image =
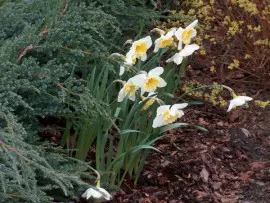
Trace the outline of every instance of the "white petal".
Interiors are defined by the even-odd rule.
[[[189,37],[193,38],[197,35],[197,31],[194,29],[191,30],[193,31],[191,36]]]
[[[146,86],[142,85],[140,90],[141,92],[141,96],[146,92],[145,87]]]
[[[135,54],[135,51],[134,50],[130,48],[131,49],[127,52],[126,56],[127,58],[130,57]]]
[[[137,86],[141,87],[142,86],[143,86],[145,78],[146,78],[146,75],[144,74],[140,74],[138,75],[137,75],[129,79],[129,81],[130,81]]]
[[[98,199],[102,197],[102,194],[98,191],[94,189],[92,189],[91,194],[93,198]]]
[[[160,47],[160,42],[161,38],[159,38],[155,40],[155,44],[154,53],[158,52],[158,51]]]
[[[129,98],[131,101],[135,101],[136,97],[135,93],[134,95],[130,96],[129,97]]]
[[[188,103],[183,103],[179,104],[176,104],[172,105],[171,110],[174,111],[179,111],[177,110],[182,109],[188,106]]]
[[[108,193],[105,189],[101,188],[97,188],[102,194],[106,200],[108,200],[112,199],[112,195],[111,197],[110,193]]]
[[[240,100],[237,96],[235,99],[230,100],[230,102],[227,112],[231,111],[231,110],[237,106],[241,106],[241,105],[245,104],[245,100],[241,99]]]
[[[184,114],[185,113],[181,110],[176,111],[178,112],[178,117],[176,118],[181,118]]]
[[[157,76],[161,75],[164,71],[164,68],[162,67],[157,67],[149,71],[148,76],[150,77]]]
[[[253,98],[246,96],[238,96],[236,97],[245,101],[251,101]]]
[[[120,76],[124,74],[125,70],[124,66],[120,66],[120,70],[119,75]]]
[[[82,195],[82,197],[88,199],[87,197],[88,191],[90,189],[87,189]]]
[[[235,99],[231,100],[230,101],[229,106],[227,112],[231,111],[231,110],[237,106],[235,102]]]
[[[165,123],[162,115],[157,115],[153,121],[152,127],[155,128],[160,127],[164,125],[165,125]]]
[[[231,102],[230,101],[229,106],[227,110],[227,112],[229,112],[235,107],[233,103]]]
[[[147,58],[147,54],[145,53],[146,54],[142,55],[140,59],[142,60],[140,61],[145,61]]]
[[[177,48],[178,50],[182,50],[182,39],[180,39],[178,43],[178,47]]]
[[[246,101],[238,97],[237,97],[231,101],[235,106],[241,106],[245,104],[246,102]]]
[[[102,194],[98,191],[92,188],[87,189],[86,191],[82,196],[83,198],[90,199],[88,198],[92,197],[97,199],[102,197]]]
[[[147,46],[147,50],[148,49],[152,46],[152,40],[150,36],[148,36],[142,39],[146,42]]]
[[[157,108],[157,115],[161,115],[162,114],[166,111],[170,109],[170,105],[163,105]]]
[[[133,49],[130,49],[128,53],[127,51],[125,62],[127,65],[132,65],[133,63],[132,57],[136,54],[135,53]]]
[[[177,28],[171,28],[167,34],[165,36],[169,38],[175,35],[176,29]]]
[[[184,29],[180,27],[180,28],[175,31],[175,35],[178,40],[181,40],[182,38],[182,34],[184,30],[182,30]]]
[[[174,63],[176,63],[178,65],[182,63],[183,57],[178,53],[177,52],[174,56],[174,60],[173,58]]]
[[[161,87],[165,87],[167,84],[164,79],[163,79],[159,77],[160,83],[156,86]]]
[[[165,63],[169,63],[174,61],[174,56],[176,55],[173,56],[165,61],[167,62]]]
[[[199,20],[196,20],[194,21],[189,25],[185,28],[187,29],[188,28],[193,28],[197,25],[198,21]]]
[[[184,57],[185,56],[190,56],[194,51],[199,49],[199,46],[196,44],[190,44],[192,45],[187,45],[183,48],[185,49],[182,49],[179,53],[179,55]]]
[[[119,92],[117,101],[120,102],[122,102],[124,99],[126,95],[123,87]]]

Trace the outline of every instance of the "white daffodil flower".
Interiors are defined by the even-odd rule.
[[[152,40],[150,36],[148,36],[146,37],[141,39],[133,42],[130,51],[131,49],[131,52],[135,54],[137,58],[138,58],[142,61],[145,61],[147,58],[147,51],[152,45]]]
[[[85,191],[85,193],[81,196],[84,198],[88,200],[88,199],[92,197],[94,199],[100,199],[111,200],[112,198],[112,196],[104,189],[100,187],[95,187],[97,188],[90,188]]]
[[[176,38],[179,40],[178,49],[179,50],[183,49],[182,48],[182,44],[188,45],[189,44],[190,44],[192,38],[193,38],[197,35],[197,31],[193,28],[197,25],[198,21],[198,20],[193,21],[190,25],[189,25],[185,28],[184,29],[180,27],[180,29],[179,27],[175,33]]]
[[[134,52],[135,51],[131,50],[125,55],[127,56],[122,56],[122,57],[124,60],[124,64],[120,66],[120,69],[119,76],[123,75],[125,71],[125,67],[127,66],[131,66],[135,64],[137,59],[137,57]]]
[[[191,45],[186,45],[181,51],[175,54],[165,62],[168,62],[166,63],[173,62],[178,65],[182,63],[183,58],[189,56],[193,54],[193,52],[199,49],[199,46],[196,44],[189,44]]]
[[[154,92],[157,88],[158,87],[164,87],[168,84],[159,76],[164,72],[164,69],[161,67],[157,67],[149,71],[149,73],[145,72],[140,73],[142,74],[137,75],[130,79],[134,84],[138,85],[141,89],[141,95],[142,95],[146,92]]]
[[[159,127],[172,123],[184,115],[184,113],[181,109],[185,108],[188,104],[187,103],[183,103],[181,104],[167,105],[163,105],[157,108],[157,114],[153,122],[153,123],[152,127],[155,128]]]
[[[240,96],[234,95],[234,98],[231,100],[230,101],[229,106],[227,112],[231,111],[232,109],[238,106],[240,106],[244,105],[247,101],[251,101],[252,99],[251,97],[245,96]]]
[[[121,102],[122,102],[126,96],[128,96],[130,100],[135,101],[135,96],[136,96],[135,94],[139,87],[139,86],[134,83],[133,83],[131,79],[130,79],[126,82],[127,83],[123,82],[124,84],[123,88],[120,91],[118,95],[118,100],[116,101]]]
[[[160,48],[164,48],[172,45],[174,41],[174,38],[173,37],[175,33],[176,29],[177,28],[173,28],[165,35],[161,34],[161,37],[155,40],[155,46],[154,50],[155,54]]]

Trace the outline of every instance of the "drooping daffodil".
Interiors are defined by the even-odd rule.
[[[153,123],[152,127],[155,128],[159,127],[172,123],[184,115],[184,113],[181,109],[185,108],[188,104],[187,103],[183,103],[181,104],[167,105],[163,105],[157,108],[157,114],[153,122]]]
[[[87,199],[87,200],[91,198],[96,199],[105,200],[103,199],[107,200],[111,200],[112,198],[112,197],[105,189],[100,187],[95,187],[97,188],[91,188],[87,189],[83,195],[81,196],[86,199]]]
[[[153,105],[156,100],[158,103],[163,103],[163,101],[158,98],[157,97],[157,93],[153,92],[148,92],[150,93],[146,96],[148,97],[142,96],[141,95],[142,101],[140,103],[144,101],[145,100],[147,100],[144,104],[142,108],[142,110],[146,110],[151,106]]]
[[[148,36],[133,42],[131,47],[130,49],[131,53],[135,54],[137,58],[141,60],[141,61],[145,61],[147,58],[147,51],[152,45],[152,40],[150,36]]]
[[[133,83],[134,82],[130,79],[126,82],[121,82],[123,83],[123,87],[119,92],[118,96],[118,100],[116,101],[121,102],[122,102],[126,96],[128,96],[130,100],[135,101],[136,95],[135,95],[137,90],[139,89],[139,86]]]
[[[166,63],[173,62],[178,65],[182,63],[184,57],[186,57],[192,55],[194,51],[198,50],[199,48],[200,47],[196,44],[189,44],[191,45],[186,45],[181,51],[175,54],[165,62],[168,62]]]
[[[167,84],[160,76],[164,71],[163,67],[157,67],[149,71],[149,73],[143,71],[138,75],[135,76],[130,79],[134,84],[138,85],[141,89],[141,95],[142,95],[146,92],[153,92],[158,88],[165,87]]]
[[[160,48],[164,48],[172,45],[174,41],[174,38],[173,37],[175,33],[176,29],[177,28],[172,28],[165,36],[162,31],[161,33],[160,31],[161,36],[157,39],[155,41],[155,46],[154,51],[156,54]]]
[[[233,98],[234,99],[230,100],[229,106],[227,112],[228,112],[235,108],[235,107],[244,105],[247,101],[251,101],[252,99],[251,97],[245,96],[238,96],[233,93]]]
[[[126,55],[127,56],[122,56],[123,60],[124,60],[124,64],[120,66],[120,69],[119,76],[123,75],[125,71],[125,67],[134,65],[136,63],[137,57],[133,51],[134,50],[130,50]]]
[[[117,62],[120,58],[123,63],[120,67],[120,69],[119,76],[123,75],[123,74],[125,71],[126,66],[131,66],[135,64],[137,59],[136,55],[130,50],[126,55],[126,56],[119,53],[114,53],[109,56],[109,58],[116,58]]]
[[[178,49],[181,50],[182,48],[182,44],[188,45],[188,43],[189,45],[192,39],[193,38],[197,35],[197,31],[193,28],[197,25],[198,21],[199,20],[196,20],[194,21],[189,25],[185,28],[184,29],[182,28],[181,27],[176,30],[175,35],[178,40],[179,40]]]

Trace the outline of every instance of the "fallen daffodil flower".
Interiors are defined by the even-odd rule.
[[[174,41],[174,38],[173,37],[175,33],[176,29],[177,28],[172,28],[166,35],[162,34],[164,32],[160,32],[161,36],[161,37],[155,40],[155,46],[154,51],[156,54],[160,48],[164,48],[172,45]]]
[[[145,37],[139,40],[133,42],[132,45],[130,49],[131,53],[134,53],[138,59],[139,58],[141,61],[145,61],[147,58],[147,51],[152,45],[152,40],[150,36],[146,36],[148,37]]]
[[[122,102],[126,96],[129,96],[129,99],[133,101],[135,101],[136,96],[135,94],[137,90],[139,87],[135,84],[133,83],[131,79],[130,79],[126,82],[122,81],[123,87],[119,92],[118,97],[118,102]]]
[[[188,45],[188,43],[189,45],[192,39],[193,38],[197,35],[197,31],[193,28],[197,25],[198,21],[199,20],[196,20],[194,21],[189,25],[185,28],[184,29],[182,28],[181,27],[176,30],[175,35],[178,40],[179,40],[178,49],[181,50],[182,48],[182,44]]]
[[[244,105],[247,101],[251,101],[252,99],[251,97],[245,96],[238,96],[233,93],[233,98],[234,99],[230,100],[229,106],[227,112],[231,112],[230,111],[238,106],[240,106]]]
[[[189,44],[191,45],[186,45],[180,52],[175,54],[170,58],[166,61],[168,63],[173,62],[178,65],[182,63],[184,57],[186,57],[192,55],[194,52],[195,51],[199,49],[199,46],[196,44]]]
[[[142,95],[146,92],[153,92],[159,87],[165,87],[167,84],[160,76],[164,71],[163,67],[157,67],[149,71],[149,73],[148,73],[144,71],[140,73],[142,74],[137,75],[130,79],[134,84],[138,85],[141,89],[141,95]]]
[[[100,187],[95,187],[97,188],[91,188],[87,189],[83,195],[81,196],[86,199],[87,199],[87,200],[91,198],[96,199],[100,199],[100,200],[104,199],[107,200],[111,200],[112,198],[112,197],[105,189]]]
[[[152,127],[155,128],[159,127],[172,123],[184,115],[184,112],[180,109],[182,109],[189,105],[187,103],[183,103],[181,104],[167,105],[163,105],[157,108],[157,114],[153,122],[153,123]]]

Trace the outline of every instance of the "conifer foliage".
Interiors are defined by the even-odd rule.
[[[146,9],[145,1],[135,1],[121,0],[117,1],[61,0],[20,0],[10,1],[0,0],[0,138],[0,199],[6,202],[51,202],[53,198],[57,200],[78,199],[80,194],[90,185],[80,178],[92,178],[86,172],[88,168],[87,164],[78,161],[67,157],[62,149],[54,147],[50,144],[41,142],[38,133],[40,126],[39,119],[47,116],[80,115],[91,112],[95,115],[107,116],[102,107],[105,103],[98,102],[91,96],[91,92],[87,87],[84,80],[91,72],[92,67],[110,66],[113,72],[115,67],[105,56],[114,49],[119,48],[115,45],[125,40],[119,37],[123,31],[135,36],[131,29],[127,27],[131,24],[139,25],[138,21],[146,20],[156,15],[151,11]],[[75,95],[69,94],[65,89],[81,94]],[[140,12],[140,17],[135,15]]]

